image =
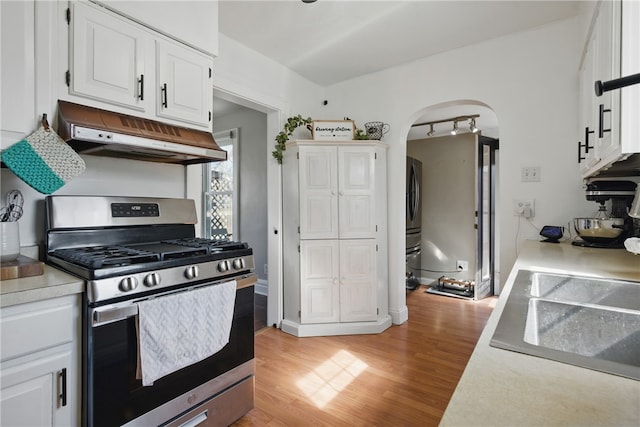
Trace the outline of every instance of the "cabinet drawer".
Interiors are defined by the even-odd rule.
[[[74,301],[72,296],[68,298],[61,298],[7,307],[2,310],[2,317],[0,322],[1,336],[1,342],[0,357],[2,361],[49,348],[58,345],[71,342],[73,338]]]

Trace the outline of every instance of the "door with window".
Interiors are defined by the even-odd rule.
[[[204,165],[204,181],[203,185],[204,193],[204,237],[219,240],[232,240],[239,241],[238,229],[239,213],[238,197],[239,189],[239,173],[237,153],[238,129],[232,129],[226,131],[215,133],[214,138],[219,146],[227,152],[227,161],[219,162],[212,162]]]

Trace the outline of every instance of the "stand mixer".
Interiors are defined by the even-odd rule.
[[[639,226],[633,218],[628,215],[628,210],[633,202],[637,183],[630,181],[603,181],[593,181],[587,185],[586,194],[586,200],[598,202],[599,206],[597,213],[591,218],[574,218],[574,227],[581,239],[572,241],[573,245],[589,247],[606,248],[624,248],[624,242],[626,238],[636,236],[640,234]],[[611,206],[610,215],[607,210],[606,203],[611,200]]]

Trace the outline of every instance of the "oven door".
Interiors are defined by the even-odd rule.
[[[100,307],[88,307],[85,314],[86,338],[85,343],[83,395],[84,399],[83,414],[85,425],[99,427],[129,425],[161,425],[174,419],[193,407],[198,406],[237,383],[253,376],[254,340],[254,291],[255,275],[251,274],[241,279],[230,278],[225,280],[237,280],[238,285],[229,342],[223,349],[208,358],[156,380],[152,386],[144,387],[136,375],[138,355],[136,326],[137,306],[133,300]],[[220,281],[200,284],[199,286],[214,285]]]

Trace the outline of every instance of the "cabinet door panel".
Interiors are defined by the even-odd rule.
[[[197,52],[172,43],[158,40],[156,44],[159,90],[158,94],[157,115],[196,124],[208,126],[210,122],[211,105],[213,98],[213,89],[210,83],[210,72],[212,68],[212,62],[211,58]]]
[[[340,321],[345,322],[370,321],[376,320],[377,316],[376,269],[375,261],[376,255],[375,241],[370,239],[361,239],[359,240],[346,240],[340,241]]]
[[[77,392],[73,389],[74,377],[68,377],[67,386],[67,405],[62,407],[59,396],[62,392],[62,382],[60,378],[60,372],[65,368],[71,373],[71,351],[64,351],[60,353],[44,355],[48,352],[41,352],[42,357],[38,358],[30,357],[3,363],[1,374],[2,389],[0,393],[0,426],[65,426],[72,425],[72,418],[71,411],[78,409],[73,403]]]
[[[621,2],[607,1],[599,3],[599,12],[595,29],[597,47],[596,50],[597,58],[595,66],[595,80],[607,81],[620,77],[620,12]],[[595,106],[596,122],[596,134],[594,140],[598,140],[598,158],[606,159],[619,148],[620,90],[614,90],[605,93],[601,96],[596,98]],[[599,138],[600,129],[606,130],[601,138]],[[600,114],[601,107],[605,112]]]
[[[339,291],[338,286],[339,264],[339,245],[337,240],[308,240],[301,242],[301,323],[326,323],[339,321]]]
[[[337,238],[338,234],[337,177],[336,179],[337,167],[336,151],[335,147],[301,147],[300,151],[299,168],[300,214],[300,239]]]
[[[8,148],[11,144],[19,140],[35,129],[36,117],[34,100],[35,96],[34,84],[35,74],[34,53],[35,49],[34,28],[34,2],[22,1],[18,2],[0,1],[1,17],[0,58],[2,81],[0,117],[2,149]]]
[[[122,20],[83,4],[74,3],[72,34],[73,45],[72,64],[72,84],[69,92],[73,94],[86,96],[107,102],[125,106],[141,111],[145,111],[145,101],[139,98],[140,84],[139,80],[145,71],[145,52],[146,34],[128,23]]]
[[[375,212],[374,187],[375,181],[374,173],[375,149],[371,147],[339,147],[338,154],[339,176],[339,232],[340,238],[375,238]]]
[[[53,374],[49,373],[31,379],[13,386],[2,389],[1,406],[1,414],[0,423],[4,426],[53,426]]]

